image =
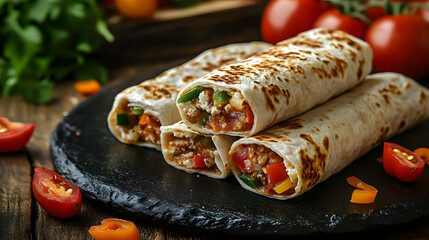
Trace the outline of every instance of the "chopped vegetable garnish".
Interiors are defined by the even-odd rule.
[[[429,164],[429,148],[419,148],[415,150],[414,149],[414,153],[420,157],[420,158],[424,160],[425,164]]]
[[[373,203],[378,192],[376,188],[372,186],[367,184],[359,179],[353,176],[347,178],[347,182],[352,186],[359,189],[354,190],[352,194],[352,196],[350,202],[355,203],[359,203],[364,204]]]
[[[136,115],[142,115],[144,113],[144,109],[140,107],[134,106],[135,107],[131,107],[132,113]]]
[[[125,240],[141,240],[139,232],[137,228],[133,222],[120,219],[109,218],[101,221],[101,225],[93,226],[90,227],[89,231],[88,231],[95,240],[114,240],[118,239]]]
[[[291,182],[290,178],[287,178],[287,179],[276,185],[273,189],[276,193],[280,194],[288,190],[293,187],[293,183]]]
[[[244,173],[242,173],[238,175],[238,176],[245,184],[254,189],[262,185],[262,182],[258,179],[253,178],[250,174]]]
[[[230,97],[226,91],[218,91],[214,93],[212,97],[213,101],[213,103],[216,107],[220,107],[225,104]]]
[[[177,102],[180,103],[182,103],[194,100],[194,99],[198,98],[199,94],[204,91],[203,87],[199,86],[196,87],[183,95],[182,96],[178,98]]]
[[[117,117],[117,125],[120,126],[128,126],[129,124],[128,114],[126,113],[119,113],[121,114],[117,114],[116,119]]]
[[[99,82],[93,79],[92,80],[88,80],[78,81],[74,84],[76,90],[82,94],[82,95],[87,96],[93,95],[98,92],[101,88],[101,86]]]

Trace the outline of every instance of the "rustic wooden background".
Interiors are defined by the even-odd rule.
[[[32,195],[31,184],[33,168],[40,166],[54,169],[49,152],[49,138],[55,127],[68,112],[86,98],[78,94],[73,87],[73,80],[55,85],[54,99],[47,105],[37,106],[26,103],[19,97],[13,97],[8,99],[0,98],[0,116],[5,116],[14,121],[36,123],[36,131],[24,150],[16,153],[0,154],[0,239],[92,239],[88,232],[90,226],[99,224],[103,218],[115,217],[134,221],[140,231],[142,239],[217,239],[258,238],[258,236],[248,236],[244,237],[215,235],[190,228],[177,228],[159,223],[149,218],[139,219],[133,218],[124,213],[116,212],[84,197],[81,214],[71,219],[65,220],[58,219],[47,214],[39,206]],[[183,62],[206,49],[230,43],[256,40],[260,39],[259,28],[260,17],[266,1],[254,2],[248,2],[225,9],[220,9],[200,15],[194,12],[189,15],[173,19],[164,18],[158,21],[146,22],[134,22],[111,20],[110,26],[117,39],[115,43],[104,48],[99,57],[109,66],[110,79],[109,84],[125,80],[139,72]],[[352,234],[327,234],[290,238],[309,239],[324,237],[336,239],[354,239],[369,238],[390,239],[429,239],[429,217],[407,224]]]

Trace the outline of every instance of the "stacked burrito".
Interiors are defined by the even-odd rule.
[[[153,79],[144,81],[138,85],[129,87],[121,92],[116,96],[111,110],[108,116],[107,120],[110,131],[118,140],[124,143],[160,149],[160,126],[174,124],[180,120],[180,116],[176,106],[176,100],[178,92],[189,83],[207,74],[211,71],[223,65],[232,63],[239,62],[254,54],[268,49],[272,45],[262,42],[232,44],[205,51],[193,59],[179,66],[166,71]]]
[[[260,51],[248,58],[221,66],[180,87],[180,91],[175,95],[176,113],[179,117],[172,122],[162,124],[158,140],[165,160],[171,166],[190,173],[199,173],[215,178],[225,178],[232,172],[244,189],[269,197],[279,199],[287,199],[298,196],[342,169],[359,157],[386,139],[420,122],[429,116],[429,91],[410,79],[398,74],[388,73],[369,75],[372,63],[372,52],[368,44],[344,32],[321,29],[314,29]],[[125,106],[132,107],[131,101],[127,100]]]
[[[227,144],[237,139],[233,137],[251,136],[273,125],[303,112],[359,84],[371,70],[372,52],[368,44],[343,32],[320,29],[316,29],[301,34],[294,38],[281,42],[276,45],[241,62],[225,65],[194,81],[182,89],[178,94],[177,105],[182,121],[171,126],[161,128],[161,142],[164,159],[171,165],[189,172],[196,172],[213,177],[222,178],[227,177],[234,162],[225,157],[231,146]],[[221,135],[222,148],[215,140]]]

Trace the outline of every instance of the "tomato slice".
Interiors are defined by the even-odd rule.
[[[247,172],[246,169],[244,161],[249,158],[250,152],[250,148],[239,145],[235,150],[232,155],[232,159],[236,165],[241,171],[241,172],[245,173]]]
[[[34,174],[32,184],[33,193],[37,201],[45,211],[54,216],[61,218],[69,218],[78,214],[81,208],[82,199],[80,189],[66,180],[58,174],[50,170],[43,167],[34,168]]]
[[[101,225],[91,226],[88,231],[95,240],[141,240],[139,232],[137,228],[133,222],[120,219],[112,218],[108,218],[101,221]]]
[[[277,183],[281,182],[288,178],[289,177],[287,173],[286,168],[283,163],[275,163],[270,165],[265,168],[265,171],[268,177],[268,189],[271,189],[275,187]]]
[[[386,142],[384,143],[383,158],[383,166],[386,172],[390,175],[395,177],[404,182],[409,182],[416,181],[421,174],[424,168],[425,164],[422,158],[421,158],[413,152],[397,144]]]
[[[195,154],[194,155],[192,159],[192,167],[195,168],[199,168],[206,167],[205,160],[204,162],[205,157],[202,155],[200,155],[202,154],[198,152]]]
[[[31,123],[26,124],[22,123],[15,122],[11,122],[6,118],[0,116],[0,152],[15,152],[21,150],[26,144],[29,140],[33,133],[35,128],[35,124]]]

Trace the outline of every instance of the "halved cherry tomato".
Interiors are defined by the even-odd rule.
[[[50,170],[43,167],[34,168],[34,174],[32,184],[33,193],[37,201],[45,211],[54,216],[61,218],[69,218],[78,214],[81,208],[82,199],[80,189],[66,180],[58,174]]]
[[[414,149],[414,153],[424,160],[425,163],[428,164],[429,164],[429,148],[419,148],[415,150]]]
[[[346,179],[349,184],[357,189],[353,191],[352,196],[350,202],[355,203],[361,203],[365,204],[374,202],[376,196],[378,192],[376,188],[372,186],[367,184],[359,179],[353,176]]]
[[[248,159],[250,154],[250,148],[240,145],[235,149],[235,150],[232,155],[232,159],[235,163],[237,167],[242,171],[240,172],[247,173],[245,165],[244,160]]]
[[[416,181],[421,174],[425,166],[425,162],[417,155],[413,152],[399,145],[388,142],[384,142],[383,159],[383,165],[386,172],[390,175],[395,177],[404,182],[409,182]]]
[[[195,168],[199,168],[206,167],[205,160],[204,162],[205,157],[202,155],[200,155],[202,154],[198,152],[194,154],[192,160],[192,167]]]
[[[264,169],[268,177],[268,189],[271,189],[276,186],[276,184],[283,181],[289,177],[287,173],[286,169],[283,163],[275,163],[268,166]]]
[[[339,11],[337,9],[333,9],[325,12],[320,15],[313,24],[313,28],[321,27],[330,29],[335,30],[341,30],[361,39],[364,39],[367,30],[369,26],[365,22],[360,19],[347,15],[343,14]]]
[[[91,226],[88,231],[95,240],[141,240],[139,232],[137,228],[133,222],[115,218],[108,218],[101,221],[101,225]]]
[[[313,24],[317,17],[332,6],[330,4],[316,0],[271,0],[264,10],[261,23],[261,32],[264,41],[274,44],[278,42],[295,36],[300,33],[311,29]]]
[[[132,19],[144,19],[151,18],[156,10],[158,6],[158,1],[156,0],[115,0],[115,5],[121,16]]]
[[[0,152],[15,152],[21,150],[26,144],[29,140],[33,133],[35,128],[35,124],[31,123],[32,124],[27,124],[15,122],[11,122],[6,118],[0,116]]]
[[[376,70],[381,72],[391,71],[401,73],[418,81],[429,72],[429,28],[427,24],[420,15],[389,15],[376,20],[368,29],[365,40],[367,41],[373,50],[374,56],[373,61],[373,65]]]

